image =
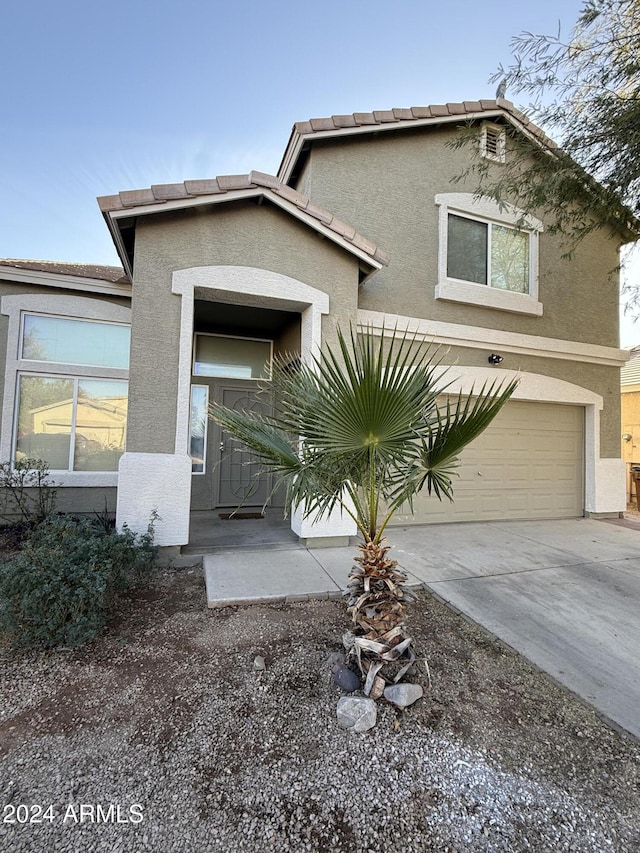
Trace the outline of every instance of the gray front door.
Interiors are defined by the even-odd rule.
[[[262,506],[268,497],[270,489],[270,476],[260,473],[260,465],[255,460],[254,456],[236,440],[222,429],[219,449],[221,454],[219,464],[216,468],[218,472],[218,507],[238,507],[242,502],[246,506]],[[263,395],[257,396],[256,391],[250,388],[229,387],[222,389],[222,403],[233,410],[266,414],[269,407]]]

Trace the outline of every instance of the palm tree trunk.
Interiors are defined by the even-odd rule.
[[[414,599],[405,586],[407,576],[398,567],[397,561],[387,558],[391,546],[378,542],[373,537],[358,546],[361,553],[355,560],[348,583],[348,610],[353,622],[354,643],[351,652],[355,657],[365,680],[365,694],[378,698],[386,685],[400,680],[415,660],[411,637],[407,634],[404,622],[408,602]]]

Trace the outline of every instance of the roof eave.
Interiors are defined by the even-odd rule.
[[[129,277],[133,280],[133,272],[119,226],[119,221],[178,210],[229,203],[235,201],[263,197],[315,231],[358,258],[362,262],[367,265],[371,272],[381,269],[388,263],[386,259],[380,260],[364,251],[318,220],[281,196],[264,187],[248,188],[216,194],[204,195],[125,207],[115,210],[103,210],[103,215],[114,241],[117,252]]]
[[[15,267],[0,267],[0,280],[5,280],[74,290],[129,297],[131,293],[131,284],[125,282],[119,283],[87,277]]]
[[[435,116],[419,119],[398,120],[393,122],[384,122],[376,124],[367,124],[301,133],[294,127],[277,173],[278,179],[284,183],[288,183],[304,146],[306,142],[330,138],[351,136],[422,127],[481,120],[488,120],[502,116],[524,133],[532,138],[536,138],[534,134],[527,130],[526,126],[504,109],[497,108],[493,110],[482,110],[459,114],[443,116]]]

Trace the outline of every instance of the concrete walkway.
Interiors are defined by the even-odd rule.
[[[388,529],[388,541],[394,545],[392,554],[406,571],[413,585],[424,586],[505,641],[562,684],[586,700],[617,725],[640,738],[640,529],[588,519],[577,520],[451,524]],[[265,548],[224,550],[204,556],[208,600],[211,607],[312,597],[341,596],[356,548],[303,549],[286,542]]]

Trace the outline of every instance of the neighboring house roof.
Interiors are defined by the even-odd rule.
[[[49,261],[6,258],[8,259],[0,259],[0,267],[9,267],[19,269],[76,276],[117,283],[127,283],[128,279],[125,274],[123,268],[115,266]]]
[[[249,175],[229,175],[203,180],[189,180],[179,183],[154,185],[147,189],[124,191],[112,196],[98,197],[98,203],[116,243],[116,247],[126,269],[131,272],[133,256],[132,230],[134,226],[134,219],[143,215],[195,206],[207,205],[262,196],[359,257],[373,270],[389,264],[388,255],[372,242],[326,209],[316,205],[303,194],[291,188],[274,176],[253,170]]]
[[[82,290],[113,295],[130,296],[131,283],[123,268],[115,266],[63,262],[7,258],[0,260],[0,280],[9,280],[18,282],[66,288],[73,290]]]
[[[621,369],[620,379],[622,387],[632,385],[640,385],[640,345],[629,349],[629,360]]]
[[[360,134],[427,125],[502,117],[545,147],[555,149],[558,145],[509,101],[502,99],[453,103],[348,114],[315,119],[295,123],[278,172],[278,177],[287,184],[292,178],[300,155],[309,141],[313,139]]]

